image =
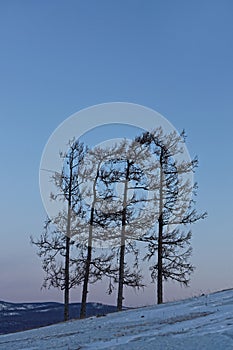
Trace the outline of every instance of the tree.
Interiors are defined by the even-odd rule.
[[[80,224],[80,220],[84,215],[80,193],[80,188],[79,167],[84,157],[86,150],[84,144],[73,140],[68,143],[68,153],[60,153],[60,156],[63,161],[63,167],[61,173],[56,172],[52,177],[58,191],[58,193],[51,193],[51,199],[55,201],[61,201],[64,205],[57,216],[46,220],[44,233],[40,237],[40,239],[36,241],[31,238],[32,244],[36,245],[38,249],[38,255],[43,258],[42,267],[46,273],[44,287],[50,286],[59,288],[64,291],[64,320],[69,320],[69,289],[81,283],[82,278],[82,260],[70,257],[71,249],[75,242],[72,238],[78,232],[77,228]],[[72,274],[71,267],[73,268]]]
[[[157,279],[157,300],[158,304],[163,303],[163,280],[174,280],[184,285],[188,285],[190,275],[193,271],[193,267],[189,260],[192,250],[190,246],[191,235],[191,231],[188,226],[206,217],[206,213],[198,214],[195,208],[195,203],[193,199],[190,199],[190,194],[196,194],[197,184],[192,184],[190,180],[191,176],[198,164],[197,159],[189,160],[184,160],[179,156],[182,154],[185,140],[185,133],[183,132],[179,136],[175,131],[168,134],[163,132],[162,128],[158,128],[151,132],[146,132],[135,140],[148,147],[149,151],[157,158],[159,165],[151,175],[152,186],[154,190],[155,207],[158,213],[158,230],[154,229],[151,231],[151,235],[147,236],[148,246],[148,252],[144,258],[150,260],[157,251],[157,263],[150,266],[152,280]]]
[[[106,229],[106,220],[99,208],[100,203],[111,198],[110,192],[100,194],[100,193],[97,189],[102,174],[101,168],[105,161],[108,157],[109,153],[100,148],[96,148],[93,150],[89,150],[88,155],[86,158],[80,173],[84,182],[89,184],[89,186],[83,186],[82,191],[82,195],[89,203],[89,218],[86,227],[88,231],[87,238],[85,265],[84,281],[83,282],[81,306],[80,313],[80,318],[84,318],[86,315],[86,306],[88,290],[88,284],[93,283],[105,276],[112,277],[116,269],[112,265],[112,261],[114,257],[114,253],[107,254],[103,253],[98,256],[93,256],[94,251],[93,240],[97,241],[101,239],[102,237],[99,231],[104,227]],[[92,279],[89,279],[91,275]]]
[[[108,219],[107,225],[111,227],[112,233],[109,237],[120,247],[118,253],[119,258],[118,265],[118,276],[114,276],[114,281],[118,284],[117,309],[122,311],[124,295],[123,294],[124,285],[130,286],[135,288],[139,288],[143,286],[142,281],[142,276],[138,268],[138,260],[137,262],[138,251],[135,246],[134,241],[147,229],[150,222],[149,218],[149,214],[144,211],[143,205],[146,201],[146,197],[148,190],[148,182],[144,172],[147,165],[146,159],[147,151],[137,142],[129,142],[125,139],[117,148],[109,161],[106,162],[102,177],[103,182],[107,192],[113,193],[111,203],[109,203],[109,207],[106,211],[106,216]],[[125,262],[125,256],[130,253],[134,253],[135,261],[132,271]],[[114,185],[118,185],[119,193],[114,192]]]

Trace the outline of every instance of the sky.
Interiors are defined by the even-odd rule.
[[[232,18],[233,4],[231,0],[164,1],[160,0],[93,0],[77,1],[70,0],[30,1],[2,0],[0,4],[0,142],[1,157],[0,206],[1,219],[0,278],[0,299],[7,301],[62,301],[62,294],[56,290],[40,290],[43,280],[41,265],[34,248],[30,244],[29,236],[39,237],[46,214],[40,194],[39,183],[39,166],[44,147],[51,134],[69,116],[87,107],[102,103],[119,101],[139,104],[156,110],[168,119],[178,131],[185,129],[188,136],[187,146],[192,157],[198,154],[199,164],[195,177],[199,185],[197,208],[201,211],[208,211],[208,219],[194,225],[192,243],[193,250],[192,263],[196,266],[189,289],[170,283],[165,285],[165,300],[173,300],[217,290],[233,287],[233,253],[232,194],[233,176],[232,150],[233,108],[233,23]],[[137,293],[126,290],[125,305],[146,305],[155,303],[154,285],[149,285],[145,290]],[[115,303],[115,296],[108,297],[100,284],[90,290],[89,299],[109,303]],[[72,291],[72,301],[80,301],[80,289]]]

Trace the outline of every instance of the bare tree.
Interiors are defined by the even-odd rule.
[[[102,175],[102,170],[101,168],[108,157],[109,153],[100,148],[96,148],[93,150],[89,150],[88,155],[86,158],[81,171],[81,175],[85,184],[82,188],[82,195],[88,203],[89,218],[85,224],[87,232],[86,257],[84,258],[85,264],[85,270],[82,291],[82,296],[80,314],[80,318],[84,318],[86,315],[86,306],[88,291],[88,284],[93,283],[105,276],[112,277],[116,269],[112,264],[114,256],[114,252],[106,253],[100,253],[96,256],[94,247],[93,246],[93,241],[98,241],[103,238],[99,231],[106,228],[106,218],[102,214],[101,203],[110,199],[111,195],[108,191],[104,193],[98,190],[99,183]]]
[[[152,186],[154,190],[155,207],[158,213],[158,226],[151,231],[151,235],[147,236],[148,246],[149,250],[145,257],[149,260],[157,253],[157,263],[150,267],[152,280],[157,280],[157,301],[159,304],[163,302],[163,280],[172,279],[184,285],[188,285],[190,279],[190,275],[194,268],[189,260],[192,250],[190,245],[191,235],[191,231],[189,225],[197,221],[206,217],[206,213],[198,214],[195,208],[195,204],[194,200],[190,198],[190,194],[196,194],[197,185],[191,183],[190,176],[198,165],[197,159],[189,160],[184,160],[179,156],[182,154],[185,140],[185,135],[183,131],[179,136],[175,131],[166,135],[160,127],[152,132],[146,132],[135,140],[147,146],[152,154],[157,158],[159,165],[151,175]]]
[[[84,144],[74,140],[69,142],[68,147],[68,152],[64,154],[60,152],[60,156],[63,161],[63,167],[60,173],[56,172],[52,177],[58,191],[57,193],[51,193],[51,199],[55,201],[61,201],[64,205],[56,217],[46,220],[45,229],[39,240],[36,241],[31,238],[31,242],[38,247],[38,255],[43,258],[43,268],[46,273],[44,286],[52,286],[64,290],[64,320],[69,320],[69,290],[76,285],[81,283],[82,277],[80,273],[80,268],[82,264],[82,260],[75,258],[71,259],[70,252],[71,247],[75,242],[73,236],[77,233],[80,220],[84,215],[80,193],[80,188],[79,167],[84,157],[86,150]],[[70,269],[72,265],[73,269],[72,274]],[[52,225],[52,230],[50,229]]]
[[[148,189],[147,179],[145,175],[146,159],[146,151],[138,142],[129,142],[124,140],[117,148],[115,153],[105,166],[102,178],[102,180],[108,191],[112,190],[114,195],[107,211],[108,223],[112,230],[112,234],[110,234],[109,239],[115,239],[116,245],[119,245],[118,255],[119,259],[118,264],[118,275],[114,277],[114,282],[118,284],[117,309],[122,311],[124,295],[123,294],[124,285],[130,286],[135,288],[139,288],[143,286],[142,280],[142,276],[138,268],[138,249],[136,249],[134,242],[147,229],[149,222],[149,214],[144,210],[143,205],[146,201],[146,197]],[[128,266],[125,259],[126,254],[134,253],[135,261],[133,265],[133,269]],[[117,186],[119,191],[114,193],[114,186]]]

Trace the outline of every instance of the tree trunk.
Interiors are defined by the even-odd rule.
[[[87,254],[85,272],[83,285],[82,296],[81,306],[80,313],[80,318],[85,318],[86,316],[86,306],[88,290],[88,284],[90,271],[90,267],[92,258],[92,234],[93,230],[94,214],[94,206],[92,206],[91,213],[89,229],[88,245],[88,249]]]
[[[157,261],[158,266],[157,285],[157,303],[159,304],[163,303],[163,276],[162,255],[162,247],[163,249],[162,242],[163,225],[162,222],[162,214],[160,214],[159,221],[159,228],[158,247],[158,263]]]
[[[125,238],[126,218],[127,201],[128,183],[129,179],[130,163],[128,159],[127,161],[126,176],[124,188],[123,206],[122,215],[121,239],[120,257],[119,266],[119,275],[118,288],[117,309],[119,311],[121,311],[123,306],[123,301],[124,297],[123,296],[124,276],[124,268],[125,248]]]
[[[121,240],[120,256],[119,269],[119,275],[118,290],[117,309],[119,311],[123,310],[122,309],[123,303],[123,294],[124,276],[124,266],[125,248],[125,240],[123,236],[122,235]]]
[[[70,169],[69,183],[68,204],[67,227],[66,232],[66,240],[65,261],[65,279],[64,300],[64,321],[67,321],[69,318],[69,290],[70,286],[69,285],[70,275],[69,277],[70,271],[69,272],[70,266],[70,238],[71,218],[71,213],[72,193],[72,181],[73,171],[72,164],[71,162]]]
[[[88,246],[88,251],[87,255],[85,272],[84,279],[82,295],[81,307],[80,312],[80,318],[85,318],[86,316],[86,306],[88,290],[88,283],[89,279],[90,267],[92,256],[92,247],[90,246]]]
[[[163,169],[162,165],[163,157],[163,150],[161,150],[160,161],[160,180],[159,201],[159,217],[158,221],[159,223],[158,244],[158,259],[157,264],[158,268],[157,283],[157,303],[159,304],[163,303]]]
[[[70,251],[70,237],[67,236],[66,239],[66,246],[65,265],[65,281],[64,300],[64,321],[67,321],[69,318],[69,269]]]
[[[93,231],[94,217],[94,213],[95,205],[97,200],[96,187],[97,181],[99,177],[99,173],[101,164],[100,162],[98,165],[95,179],[93,183],[93,199],[92,203],[90,219],[89,224],[89,230],[88,245],[88,249],[86,261],[86,265],[84,279],[82,295],[82,299],[80,313],[80,318],[85,318],[86,316],[86,306],[88,290],[88,286],[90,271],[90,267],[92,259],[92,243]]]

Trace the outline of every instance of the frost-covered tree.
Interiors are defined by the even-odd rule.
[[[118,273],[114,277],[114,281],[117,285],[117,309],[122,311],[124,295],[124,285],[139,288],[143,286],[142,275],[140,272],[138,262],[138,250],[135,243],[146,231],[150,223],[150,212],[145,210],[149,188],[148,177],[145,175],[148,164],[147,159],[147,150],[135,141],[131,142],[125,140],[116,146],[111,158],[106,162],[102,172],[101,178],[104,190],[108,193],[112,193],[111,202],[105,202],[104,211],[107,219],[106,226],[112,231],[108,235],[108,239],[114,243],[118,258]],[[126,255],[130,256],[134,263],[130,266],[126,261]]]
[[[191,247],[191,234],[190,225],[206,217],[206,213],[198,214],[195,208],[195,202],[191,196],[196,194],[197,184],[192,183],[192,174],[198,165],[197,159],[189,160],[184,160],[181,156],[184,150],[185,135],[183,131],[179,136],[176,132],[165,133],[161,127],[151,132],[146,132],[135,140],[139,142],[147,147],[151,154],[156,158],[159,165],[151,174],[151,185],[154,191],[154,205],[157,218],[157,224],[146,238],[148,242],[148,252],[145,258],[151,260],[157,253],[157,262],[150,267],[152,280],[157,282],[157,299],[158,303],[163,303],[163,281],[171,279],[176,281],[184,285],[188,285],[190,279],[190,275],[194,268],[189,261],[192,250]]]
[[[80,318],[84,318],[86,315],[86,306],[88,291],[88,287],[89,283],[93,283],[105,276],[111,277],[115,271],[115,267],[111,265],[114,257],[114,252],[104,252],[99,249],[97,255],[95,249],[95,243],[99,246],[101,245],[99,241],[102,239],[101,231],[106,228],[106,220],[105,215],[102,215],[101,205],[104,201],[108,201],[111,197],[111,195],[108,191],[104,192],[98,189],[102,174],[102,167],[109,156],[109,152],[105,150],[96,147],[94,150],[89,150],[89,151],[81,168],[80,175],[83,179],[82,196],[85,200],[87,208],[87,218],[83,229],[84,239],[83,241],[86,248],[86,256],[83,256],[85,263],[84,279],[82,289],[82,296],[80,314]]]
[[[64,290],[64,320],[69,320],[69,292],[71,288],[80,284],[83,278],[83,263],[81,257],[77,257],[77,251],[71,257],[71,247],[74,252],[75,239],[81,220],[84,216],[84,212],[81,200],[80,189],[79,167],[84,157],[86,150],[84,144],[73,140],[68,143],[68,152],[59,154],[63,162],[63,166],[61,172],[56,172],[51,178],[57,188],[57,193],[51,193],[51,200],[62,202],[61,208],[56,217],[46,219],[44,231],[38,240],[31,239],[31,243],[38,247],[38,254],[42,259],[42,267],[46,274],[43,287],[55,287]]]

